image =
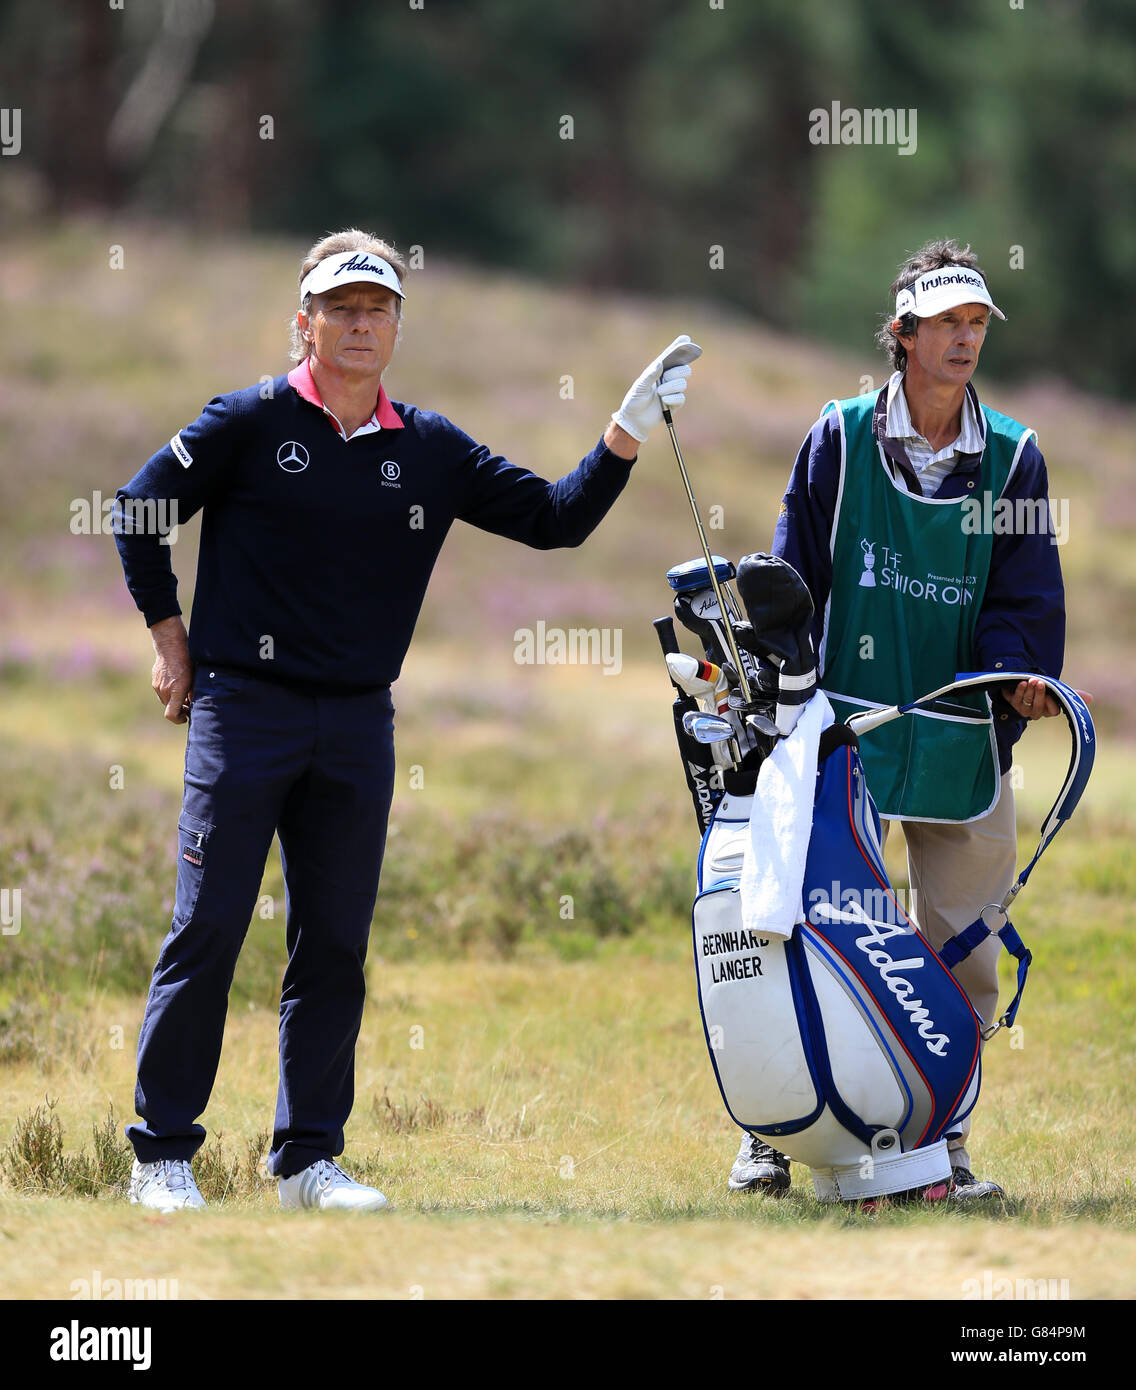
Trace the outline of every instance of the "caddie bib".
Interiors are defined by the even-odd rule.
[[[973,637],[989,573],[992,544],[991,507],[1003,491],[1031,430],[983,406],[987,442],[972,492],[965,497],[937,499],[914,495],[892,477],[872,430],[875,395],[827,403],[840,417],[842,450],[839,486],[831,539],[833,577],[820,653],[823,687],[840,721],[869,708],[905,702],[953,681],[956,673],[973,669]],[[870,790],[882,817],[963,823],[989,813],[998,799],[1000,780],[990,701],[984,693],[969,693],[866,733],[859,748]]]

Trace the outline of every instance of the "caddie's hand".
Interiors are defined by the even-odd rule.
[[[631,387],[620,407],[612,416],[613,422],[640,443],[645,441],[651,429],[662,423],[663,404],[673,411],[684,403],[687,383],[691,374],[691,364],[701,355],[702,349],[686,335],[681,335],[647,366]]]
[[[1028,680],[1022,681],[1015,687],[1006,686],[1003,690],[1003,696],[1019,716],[1029,720],[1055,716],[1061,713],[1061,708],[1056,699],[1049,691],[1044,680],[1034,676]],[[1076,691],[1087,704],[1092,704],[1093,696],[1088,691]]]
[[[180,615],[155,623],[150,629],[156,655],[152,671],[152,687],[165,708],[163,717],[176,724],[185,723],[193,691],[194,666],[189,656],[187,634]]]

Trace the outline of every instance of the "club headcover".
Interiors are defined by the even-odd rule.
[[[703,646],[706,658],[720,667],[729,662],[729,653],[723,630],[721,611],[712,588],[706,588],[677,594],[674,603],[674,613],[681,624],[699,638]]]
[[[666,578],[673,592],[682,593],[712,588],[709,577],[709,572],[705,558],[701,556],[670,568],[667,572]],[[715,575],[721,584],[734,578],[736,572],[732,563],[720,556],[713,556]]]
[[[737,569],[736,587],[752,628],[752,634],[746,633],[747,646],[779,667],[779,685],[776,724],[783,734],[790,732],[803,706],[816,690],[816,655],[812,636],[813,602],[804,580],[792,566],[778,557],[763,552],[742,557]]]

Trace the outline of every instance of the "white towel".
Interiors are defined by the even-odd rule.
[[[779,742],[759,768],[739,886],[743,927],[759,936],[789,938],[797,922],[804,920],[802,889],[805,865],[811,832],[819,742],[822,731],[836,721],[827,697],[820,690],[806,704],[793,731]]]

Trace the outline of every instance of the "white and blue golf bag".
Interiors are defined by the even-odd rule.
[[[936,953],[893,892],[882,859],[879,819],[856,747],[879,724],[939,706],[959,690],[996,688],[1037,674],[1009,671],[967,673],[916,701],[836,722],[817,684],[809,625],[812,606],[802,580],[784,561],[761,555],[745,557],[737,569],[714,557],[720,592],[733,612],[724,616],[701,560],[669,572],[678,618],[704,641],[709,669],[688,680],[668,618],[656,623],[677,690],[674,720],[702,838],[692,922],[699,1002],[710,1058],[726,1109],[738,1125],[811,1170],[820,1200],[860,1200],[945,1184],[952,1173],[946,1145],[979,1098],[981,1040],[1014,1023],[1031,958],[1010,922],[1007,911],[1042,853],[1077,804],[1092,768],[1095,732],[1081,696],[1058,680],[1045,678],[1073,733],[1073,753],[1063,787],[1042,828],[1039,848],[1000,904],[974,904],[974,922]],[[951,971],[993,931],[1018,961],[1017,992],[998,1020],[979,1018]],[[746,705],[722,692],[738,681],[722,639],[722,625],[730,622],[759,698]],[[782,901],[769,875],[782,872],[796,851],[802,859]],[[783,835],[768,863],[760,860],[770,821],[781,819]],[[712,678],[719,685],[710,704],[696,705]],[[743,618],[727,582],[734,577],[746,609]]]

